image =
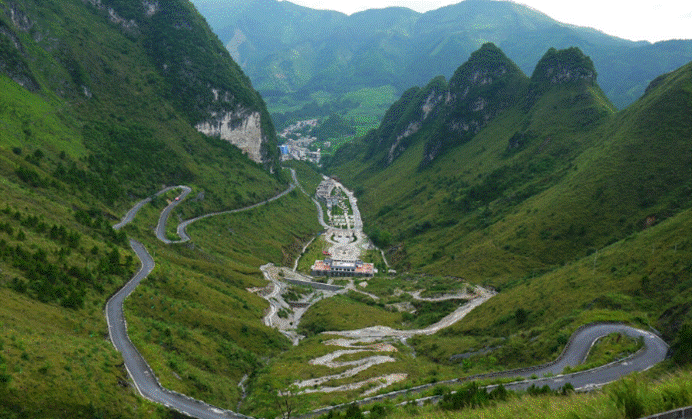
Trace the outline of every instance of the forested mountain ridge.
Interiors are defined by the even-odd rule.
[[[215,211],[242,208],[287,191],[289,177],[278,165],[275,134],[263,101],[195,9],[188,1],[0,0],[0,239],[0,417],[64,418],[91,417],[172,418],[175,414],[142,398],[130,380],[121,356],[110,343],[103,308],[106,300],[141,268],[127,240],[138,239],[153,255],[157,267],[127,300],[125,310],[130,336],[165,387],[234,410],[240,397],[237,382],[262,365],[260,361],[287,347],[287,339],[260,321],[267,302],[245,289],[265,284],[258,267],[268,262],[281,263],[295,255],[298,243],[317,229],[312,202],[293,193],[250,214],[203,222],[188,230],[193,240],[186,245],[166,246],[156,240],[152,230],[162,209],[179,195],[178,188],[154,197],[164,186],[187,185],[193,190],[186,203],[172,213],[166,234],[175,239],[175,221]],[[244,151],[226,140],[200,134],[199,124],[222,128],[257,147]],[[123,231],[111,228],[134,203],[148,196],[153,199]]]
[[[596,83],[596,72],[591,60],[576,48],[547,51],[530,78],[518,77],[514,85],[519,93],[513,98],[500,90],[482,102],[474,94],[457,101],[440,101],[429,120],[416,119],[416,111],[387,112],[399,118],[385,119],[379,129],[337,152],[328,169],[362,192],[363,211],[376,237],[382,236],[401,268],[481,277],[498,285],[523,272],[566,263],[632,234],[653,222],[673,216],[690,205],[684,191],[689,187],[688,170],[682,167],[688,159],[689,122],[683,117],[689,110],[689,65],[654,81],[640,101],[617,113]],[[471,109],[481,102],[494,103],[503,98],[511,101],[509,106],[488,110],[480,119],[485,125],[463,137],[439,133],[447,126],[474,126],[462,115],[454,115],[449,109]],[[380,141],[391,125],[401,128],[387,138],[400,139],[396,158],[390,160],[392,144]],[[459,68],[461,73],[490,51],[497,54],[494,46],[485,45]],[[477,271],[468,261],[489,256],[496,262],[490,271]],[[411,102],[406,94],[393,107],[410,104],[420,110],[426,101]],[[438,144],[447,144],[433,160],[429,160],[429,149]],[[443,89],[439,89],[439,97],[453,97]],[[434,79],[432,83],[444,87],[444,80]],[[405,129],[416,123],[416,132]]]
[[[510,97],[499,88],[485,100],[496,104],[497,112],[487,111],[483,126],[465,136],[439,135],[445,125],[472,126],[464,114],[453,116],[449,108],[468,109],[479,103],[477,95],[457,96],[458,102],[451,100],[450,84],[437,77],[425,89],[411,88],[389,111],[380,128],[340,149],[326,169],[356,190],[370,237],[386,250],[394,268],[409,274],[448,275],[496,287],[501,292],[459,323],[435,337],[415,338],[411,345],[431,360],[445,364],[463,347],[467,352],[490,347],[492,360],[502,363],[531,363],[537,358],[551,359],[559,353],[560,330],[571,329],[590,321],[615,320],[656,328],[673,345],[679,332],[692,320],[690,265],[681,259],[692,252],[692,243],[681,234],[690,222],[692,177],[690,171],[692,128],[692,62],[653,80],[640,100],[618,112],[599,88],[592,60],[576,48],[547,50],[529,78],[518,74],[514,84],[519,94]],[[481,71],[465,72],[465,68],[492,70],[508,66],[494,45],[485,45],[457,70],[459,74],[485,74]],[[428,97],[443,97],[425,120],[419,118]],[[433,160],[427,159],[430,143],[447,142]],[[399,140],[396,156],[390,160],[392,145],[381,138],[397,139],[405,132],[411,134]],[[465,366],[482,365],[489,359],[484,353]],[[508,106],[498,107],[501,98],[513,98]],[[416,132],[404,129],[416,123]]]
[[[577,48],[557,51],[552,47],[538,63],[531,77],[527,76],[493,44],[487,43],[472,54],[468,60],[458,68],[448,83],[441,76],[433,79],[422,89],[415,87],[408,90],[388,111],[380,126],[366,135],[359,143],[345,146],[334,158],[330,165],[338,166],[340,161],[348,160],[351,153],[367,148],[366,160],[367,164],[350,174],[351,179],[364,179],[357,174],[367,167],[379,170],[389,165],[410,146],[424,140],[424,154],[419,164],[422,169],[449,149],[468,142],[496,117],[509,108],[527,113],[527,119],[531,120],[534,107],[552,90],[564,87],[573,92],[572,103],[561,108],[559,112],[574,112],[571,118],[566,118],[562,123],[575,124],[584,129],[615,110],[596,83],[596,72],[592,61]],[[522,132],[510,142],[509,149],[523,147]]]
[[[428,164],[448,147],[467,141],[503,110],[517,102],[521,95],[526,95],[526,75],[493,44],[486,44],[472,54],[467,62],[456,70],[449,82],[449,96],[440,129],[432,135],[425,147],[425,155],[421,165]]]
[[[590,56],[601,73],[600,84],[608,97],[619,108],[625,107],[642,94],[648,82],[660,74],[671,71],[692,59],[692,40],[679,40],[654,43],[628,41],[591,29],[558,22],[535,10],[515,3],[480,0],[469,0],[424,13],[398,8],[363,11],[349,16],[337,12],[311,9],[276,0],[255,0],[251,2],[194,0],[196,4],[236,59],[243,67],[268,102],[280,126],[288,118],[328,115],[331,111],[346,112],[355,117],[361,114],[365,102],[378,100],[385,88],[393,89],[396,97],[411,85],[423,85],[438,74],[450,78],[460,62],[486,42],[493,42],[528,75],[544,52],[551,47],[562,49],[576,46]]]
[[[158,93],[199,130],[232,142],[242,149],[254,160],[262,163],[271,170],[275,170],[277,154],[275,133],[263,101],[239,66],[234,62],[193,6],[186,3],[133,2],[113,0],[83,2],[95,19],[108,21],[130,42],[145,54],[153,70],[146,83],[159,89]],[[84,42],[80,45],[72,45],[63,38],[51,37],[51,28],[36,16],[29,3],[9,1],[4,8],[10,25],[5,24],[3,34],[8,46],[16,46],[14,51],[6,50],[6,54],[15,55],[17,62],[34,59],[29,42],[42,49],[68,71],[69,77],[59,88],[55,83],[56,75],[43,75],[55,79],[43,84],[45,88],[72,95],[80,95],[90,100],[100,87],[117,86],[122,83],[107,62],[88,56]],[[29,79],[28,87],[38,88],[32,71],[48,73],[47,68],[31,69],[25,65],[14,68],[7,67],[7,72],[16,79],[23,77]],[[78,36],[68,12],[67,25],[62,31],[73,36]],[[120,51],[131,46],[120,45]]]
[[[325,367],[308,362],[330,351],[323,336],[313,335],[296,347],[280,332],[265,324],[267,284],[259,265],[291,266],[321,230],[312,200],[298,188],[288,191],[288,177],[273,158],[269,133],[265,158],[258,164],[229,142],[199,133],[228,130],[254,134],[269,127],[261,101],[188,1],[63,0],[0,0],[0,367],[0,418],[177,418],[181,415],[141,397],[108,337],[103,303],[140,269],[128,239],[140,241],[157,265],[124,304],[128,333],[163,387],[219,407],[251,415],[278,416],[276,397],[296,379],[314,379]],[[460,277],[501,291],[447,331],[382,346],[413,374],[400,388],[480,372],[555,358],[575,328],[596,320],[621,320],[642,328],[655,327],[672,343],[690,314],[692,242],[688,239],[691,185],[689,179],[692,69],[689,65],[657,78],[638,102],[618,113],[596,83],[594,64],[579,49],[547,49],[530,79],[496,45],[484,44],[449,82],[437,76],[422,89],[409,88],[380,127],[335,158],[330,168],[357,191],[370,235],[385,250],[401,276],[380,276],[355,288],[412,302],[407,296],[396,296],[397,283],[408,287],[419,273],[428,292],[447,292],[436,281],[466,288]],[[436,303],[426,301],[419,317],[354,291],[328,302],[342,310],[323,310],[323,317],[340,316],[344,328],[352,326],[347,311],[370,323],[428,321]],[[254,205],[285,191],[281,198],[243,212],[207,218],[189,227],[190,242],[165,244],[152,233],[164,208],[179,200],[163,235],[175,242],[177,222],[197,215]],[[294,413],[353,400],[362,391],[306,394],[295,399]],[[111,228],[133,204],[146,197],[151,199],[122,232]],[[314,190],[322,178],[307,165],[297,164],[306,189]],[[481,350],[484,361],[453,362],[451,355]],[[184,200],[176,187],[154,197],[155,192],[183,183],[192,189]],[[340,385],[362,377],[343,378],[340,371],[332,381]],[[369,358],[373,349],[359,344],[354,349]],[[409,11],[399,9],[399,20],[406,21]],[[351,352],[342,361],[360,363]],[[446,300],[442,312],[457,304]],[[332,128],[344,128],[335,117]]]

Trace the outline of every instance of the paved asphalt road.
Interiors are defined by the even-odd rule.
[[[571,337],[569,348],[557,362],[534,369],[528,369],[523,373],[507,373],[500,376],[518,376],[529,377],[535,374],[538,378],[547,374],[560,375],[566,366],[574,367],[584,362],[593,344],[598,338],[606,336],[611,333],[619,333],[636,338],[642,337],[644,343],[644,348],[624,361],[610,364],[590,370],[541,379],[536,382],[520,383],[506,387],[514,389],[524,389],[533,384],[540,386],[547,385],[554,390],[569,382],[577,389],[604,385],[632,372],[645,370],[665,359],[668,352],[669,346],[659,337],[652,333],[621,324],[612,323],[590,325],[579,330]]]
[[[188,242],[190,239],[186,232],[186,228],[191,224],[202,219],[214,216],[229,214],[250,210],[266,204],[282,197],[289,193],[295,188],[295,184],[291,184],[286,190],[271,198],[242,208],[211,213],[207,214],[183,221],[177,227],[177,233],[181,240],[172,241],[167,239],[165,234],[166,224],[170,213],[177,205],[181,203],[190,191],[188,187],[182,187],[187,189],[184,193],[179,196],[179,200],[171,202],[163,211],[159,219],[156,230],[156,235],[158,239],[167,244]]]
[[[113,226],[113,229],[118,230],[120,229],[132,221],[137,213],[143,206],[151,201],[153,197],[147,197],[134,205],[132,209],[129,210],[119,223]],[[168,191],[177,188],[186,188],[188,187],[176,186],[173,186],[162,189],[153,195],[154,197],[159,196]]]
[[[183,395],[171,391],[161,387],[154,373],[130,340],[127,334],[127,327],[123,311],[123,303],[125,299],[135,288],[155,267],[154,260],[142,244],[134,240],[130,240],[130,244],[140,260],[142,265],[140,269],[127,284],[112,297],[106,304],[106,317],[111,340],[116,349],[123,354],[126,368],[140,394],[145,398],[154,402],[159,403],[192,417],[203,419],[234,418],[246,418],[248,417],[230,411],[219,409]]]
[[[131,247],[141,262],[141,268],[124,287],[119,290],[106,304],[105,313],[111,340],[116,350],[122,353],[125,366],[138,391],[144,398],[163,405],[192,417],[203,419],[216,419],[223,418],[244,419],[250,417],[227,410],[220,409],[189,397],[163,388],[159,383],[154,373],[129,338],[123,311],[123,303],[136,287],[155,267],[154,260],[142,244],[134,240],[130,240]],[[158,239],[167,243],[173,243],[165,238],[165,226],[171,211],[191,192],[191,188],[184,186],[172,186],[158,192],[153,196],[158,196],[172,189],[180,188],[183,192],[162,211],[155,231]],[[292,184],[288,189],[269,199],[253,205],[239,209],[209,214],[185,222],[185,226],[195,221],[209,216],[244,211],[251,209],[275,200],[287,194],[296,187]],[[117,230],[131,222],[142,207],[151,201],[153,197],[148,197],[136,203],[127,213],[120,222],[112,227]],[[187,235],[181,235],[184,242],[190,239]]]
[[[124,287],[117,292],[107,303],[105,311],[111,340],[116,349],[123,354],[125,366],[137,389],[144,398],[163,405],[192,417],[203,419],[236,418],[250,418],[231,411],[220,409],[161,387],[154,373],[127,336],[127,327],[123,312],[123,301],[154,268],[154,260],[142,244],[134,240],[130,240],[131,247],[141,261],[141,268]],[[580,329],[570,340],[568,348],[558,361],[547,366],[527,370],[506,372],[502,376],[542,375],[549,373],[560,373],[566,365],[577,365],[583,361],[596,338],[615,332],[625,333],[630,336],[643,336],[645,348],[624,362],[616,363],[595,369],[568,375],[527,381],[506,386],[515,389],[525,388],[533,384],[540,386],[547,385],[557,389],[569,381],[576,388],[600,385],[614,380],[628,373],[647,369],[664,359],[669,346],[654,334],[627,326],[618,324],[596,324]],[[170,243],[165,237],[165,225],[170,211],[188,195],[191,188],[184,186],[176,186],[159,191],[156,196],[174,188],[181,188],[183,193],[163,210],[156,231],[157,238]],[[138,202],[114,228],[119,229],[131,221],[142,206],[151,201],[151,197]],[[186,222],[189,223],[208,216],[247,210],[272,201],[290,192],[296,186],[292,184],[290,188],[273,198],[245,208],[206,215]],[[180,234],[183,240],[189,240],[188,236]],[[386,398],[387,394],[372,399]]]
[[[191,191],[191,188],[184,186],[179,186],[179,188],[183,189],[183,192],[174,200],[163,210],[161,214],[155,231],[156,233],[156,237],[161,241],[167,244],[173,243],[166,238],[165,230],[167,221],[172,210],[184,200]]]
[[[567,347],[557,361],[541,366],[451,380],[418,386],[411,389],[401,390],[362,399],[356,402],[361,405],[394,398],[400,396],[423,391],[437,385],[454,384],[474,380],[505,377],[529,377],[533,375],[540,376],[550,373],[560,374],[566,365],[576,366],[584,361],[588,352],[597,339],[615,332],[621,333],[634,337],[642,336],[644,340],[644,348],[632,356],[622,361],[585,371],[551,377],[531,379],[505,384],[505,388],[516,391],[525,390],[532,385],[539,387],[546,385],[553,390],[559,389],[569,382],[576,389],[586,389],[598,387],[618,379],[632,372],[645,370],[665,359],[669,346],[656,335],[626,325],[614,323],[588,324],[581,328],[571,336]],[[347,404],[324,407],[297,417],[304,419],[326,414],[331,410],[346,408]],[[442,396],[431,396],[417,399],[418,403],[439,401]],[[496,386],[485,387],[490,391]]]

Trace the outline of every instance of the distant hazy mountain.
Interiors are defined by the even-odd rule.
[[[454,70],[485,42],[492,42],[499,47],[526,73],[530,73],[545,51],[552,47],[560,49],[576,46],[592,58],[603,90],[617,107],[622,108],[637,99],[651,80],[692,60],[692,40],[652,43],[627,41],[592,29],[560,23],[533,9],[509,1],[469,0],[422,14],[405,8],[391,8],[365,11],[348,16],[338,12],[309,9],[286,1],[266,0],[192,0],[267,101],[274,114],[313,99],[309,96],[321,91],[320,98],[334,102],[346,93],[365,88],[393,86],[398,94],[411,85],[422,85],[437,75],[451,76]],[[346,107],[355,107],[357,103],[343,104],[321,110],[326,113]]]

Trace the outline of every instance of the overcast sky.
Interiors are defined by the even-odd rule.
[[[556,20],[566,23],[595,28],[611,35],[635,41],[644,40],[652,42],[671,39],[692,39],[692,1],[688,0],[523,0],[514,2],[529,6],[540,11]],[[423,12],[459,2],[461,0],[291,0],[291,2],[316,9],[336,10],[349,14],[367,9],[400,6]]]

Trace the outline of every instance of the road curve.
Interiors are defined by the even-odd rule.
[[[643,338],[645,347],[633,357],[629,358],[620,369],[621,375],[631,372],[644,370],[654,364],[664,360],[667,354],[669,347],[661,338],[653,333],[622,324],[614,323],[596,323],[580,329],[573,334],[568,350],[557,362],[536,371],[536,375],[555,374],[560,374],[566,366],[574,367],[584,362],[594,342],[598,339],[613,333],[619,333],[634,338]]]
[[[553,389],[561,388],[567,381],[577,389],[601,386],[616,380],[625,375],[635,372],[643,371],[662,361],[666,358],[669,348],[668,344],[659,337],[653,333],[622,324],[614,323],[595,323],[581,328],[573,334],[566,348],[558,359],[551,363],[527,369],[510,371],[496,375],[500,377],[523,377],[552,375],[556,376],[523,383],[512,384],[512,389],[524,389],[532,384],[541,385],[547,385]],[[561,375],[566,366],[574,367],[584,362],[592,346],[598,339],[612,333],[620,333],[630,337],[643,339],[644,346],[641,350],[626,359],[589,370]]]
[[[118,230],[133,221],[134,218],[138,211],[146,204],[152,201],[152,198],[159,196],[173,189],[178,188],[183,188],[183,186],[171,186],[163,189],[155,193],[152,197],[148,197],[140,201],[134,205],[118,223],[113,226],[113,229]]]
[[[183,191],[176,199],[172,201],[165,207],[160,216],[155,231],[157,239],[167,244],[173,243],[166,238],[165,230],[167,221],[173,209],[183,201],[191,191],[191,188],[187,186],[177,186],[183,190]]]
[[[177,229],[177,233],[180,238],[179,240],[171,240],[167,239],[165,234],[166,224],[170,213],[177,205],[181,203],[190,191],[186,186],[187,191],[180,195],[179,199],[170,203],[163,211],[159,219],[156,230],[156,235],[159,240],[167,244],[183,243],[189,241],[190,239],[186,232],[186,228],[191,224],[202,219],[214,216],[237,213],[250,210],[266,204],[282,197],[289,193],[296,187],[295,184],[290,184],[288,188],[282,192],[266,200],[241,208],[210,213],[190,219],[184,221],[178,224]]]
[[[127,324],[124,316],[123,305],[125,300],[142,280],[147,277],[155,267],[155,262],[144,246],[140,242],[130,239],[130,246],[140,260],[141,266],[138,272],[117,292],[106,302],[105,313],[110,339],[115,348],[123,355],[124,365],[134,384],[141,396],[153,402],[161,404],[191,417],[202,419],[251,419],[253,418],[232,411],[218,408],[207,404],[203,402],[169,390],[161,386],[153,371],[131,341],[127,333]],[[166,188],[153,195],[158,196],[172,189],[179,188],[184,191],[162,211],[156,230],[156,237],[167,243],[172,243],[165,238],[165,225],[170,213],[192,191],[189,187],[180,185]],[[119,230],[132,221],[137,213],[143,206],[151,201],[153,197],[148,197],[136,203],[113,228]],[[210,214],[188,221],[186,225],[205,217],[248,210],[275,200],[289,193],[296,185],[291,185],[288,189],[269,199],[250,206],[238,209]]]
[[[616,380],[630,373],[645,370],[664,360],[668,351],[668,345],[659,337],[652,333],[617,323],[596,323],[583,326],[573,333],[562,354],[553,362],[539,366],[461,378],[433,383],[365,398],[356,401],[359,406],[387,399],[391,399],[408,394],[420,392],[438,385],[448,385],[477,380],[499,378],[540,376],[546,374],[560,374],[567,365],[574,366],[582,364],[596,340],[611,333],[622,333],[628,336],[644,338],[644,347],[635,354],[623,360],[580,372],[526,380],[503,384],[506,389],[517,391],[524,390],[533,385],[540,387],[546,385],[554,391],[569,383],[576,389],[596,388]],[[325,414],[332,410],[346,408],[350,403],[320,408],[297,417],[303,419]],[[415,400],[420,403],[438,401],[443,396],[431,396]],[[498,386],[492,385],[485,388],[489,391]]]
[[[282,192],[264,201],[244,207],[236,209],[217,212],[207,214],[184,221],[178,225],[177,230],[178,234],[182,239],[173,243],[185,242],[190,240],[190,238],[186,232],[186,228],[192,223],[202,219],[214,216],[237,213],[250,210],[266,204],[278,199],[288,194],[296,187],[295,184],[290,184],[288,188]]]
[[[134,240],[130,240],[130,245],[142,264],[140,269],[125,286],[118,291],[106,304],[106,317],[111,341],[117,350],[122,353],[125,366],[137,389],[141,396],[151,401],[159,403],[192,417],[203,419],[215,419],[224,418],[243,419],[249,417],[230,411],[217,408],[175,392],[166,389],[161,386],[152,370],[130,340],[127,331],[127,325],[124,317],[123,308],[124,301],[135,288],[155,267],[154,260],[142,244]]]
[[[582,372],[513,383],[505,386],[514,389],[522,389],[534,384],[558,388],[569,382],[576,388],[604,385],[634,371],[642,371],[665,359],[669,346],[661,339],[652,333],[621,324],[608,323],[588,325],[574,333],[562,354],[556,361],[542,366],[485,375],[471,378],[483,378],[554,374],[560,374],[566,365],[575,366],[583,362],[591,347],[598,338],[616,332],[635,337],[642,336],[645,348],[625,360]],[[154,260],[142,244],[130,239],[130,245],[141,262],[141,269],[117,292],[106,303],[105,312],[110,338],[115,348],[123,354],[124,364],[138,391],[142,397],[192,417],[203,419],[251,419],[251,417],[215,407],[162,387],[151,369],[129,338],[122,304],[135,288],[155,267]],[[173,186],[157,192],[154,197],[175,188],[182,188],[182,194],[162,211],[156,230],[157,238],[167,243],[175,243],[165,238],[165,224],[170,213],[190,192],[190,188],[185,186]],[[187,221],[177,228],[182,242],[189,240],[184,228],[194,221],[211,216],[249,210],[284,196],[296,187],[297,181],[293,172],[295,182],[285,191],[270,199],[244,208],[208,214]],[[113,228],[117,230],[130,223],[141,207],[151,201],[151,197],[138,202]],[[370,402],[421,389],[417,388],[361,399],[358,403]],[[304,416],[312,416],[324,413],[337,406],[316,410]],[[458,379],[447,383],[458,382],[467,379]]]
[[[577,389],[602,386],[632,372],[644,371],[665,359],[670,347],[658,336],[653,333],[619,323],[593,323],[581,327],[573,333],[562,353],[555,361],[545,364],[531,367],[474,376],[461,380],[478,379],[529,377],[545,377],[507,384],[504,387],[516,390],[526,389],[533,384],[541,386],[547,385],[554,390],[569,382]],[[634,354],[622,360],[588,370],[573,373],[563,374],[564,368],[577,366],[585,361],[592,346],[599,339],[612,333],[619,333],[630,337],[643,339],[643,348]]]

